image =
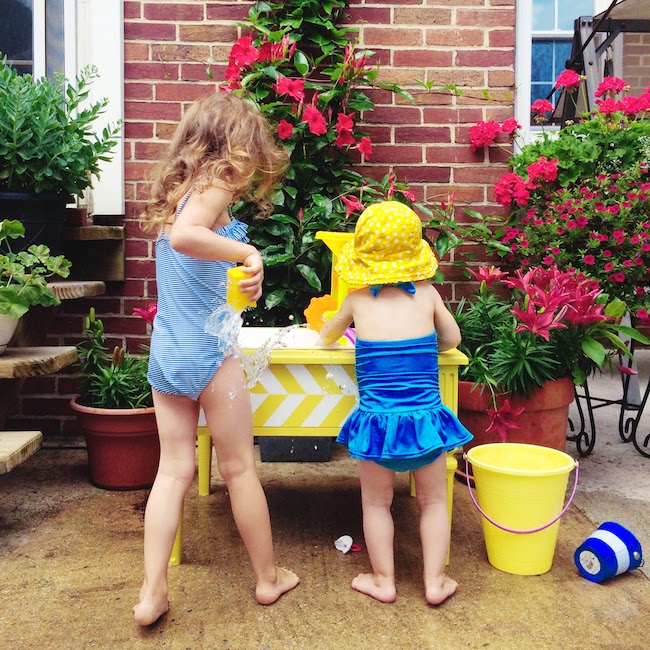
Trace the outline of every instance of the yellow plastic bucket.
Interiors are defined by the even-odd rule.
[[[549,571],[552,565],[558,535],[560,518],[569,507],[577,486],[577,462],[564,452],[542,446],[513,443],[495,443],[476,446],[466,454],[466,459],[472,464],[477,496],[476,501],[469,485],[470,495],[482,515],[482,523],[488,559],[491,565],[504,572],[520,575],[538,575]],[[569,473],[575,468],[576,472],[573,492],[566,506],[564,505]]]

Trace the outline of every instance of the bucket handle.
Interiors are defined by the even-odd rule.
[[[539,532],[549,527],[555,523],[565,514],[572,502],[576,493],[578,483],[579,471],[579,466],[578,461],[574,461],[575,463],[574,470],[575,468],[574,483],[572,492],[563,510],[553,520],[548,523],[536,528],[528,530],[517,530],[506,527],[498,523],[491,518],[482,510],[475,497],[471,487],[469,478],[468,477],[467,484],[471,500],[481,515],[489,522],[496,527],[506,532],[517,534],[529,534]],[[466,467],[466,476],[469,476],[469,462],[466,454],[463,454]]]

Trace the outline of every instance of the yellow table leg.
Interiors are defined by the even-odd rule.
[[[176,566],[180,565],[182,556],[182,545],[183,523],[184,508],[181,508],[179,523],[174,543],[169,560],[168,565],[171,566]]]

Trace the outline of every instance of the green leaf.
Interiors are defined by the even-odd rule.
[[[586,356],[588,357],[601,367],[604,362],[606,357],[606,351],[603,345],[588,335],[582,340],[581,347]]]
[[[294,57],[294,65],[296,69],[300,75],[304,76],[308,74],[310,68],[309,61],[306,55],[300,50],[296,50]]]

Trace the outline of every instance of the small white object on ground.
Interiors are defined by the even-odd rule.
[[[337,549],[343,553],[348,553],[352,546],[353,540],[351,536],[347,535],[344,535],[335,540],[334,544]]]

